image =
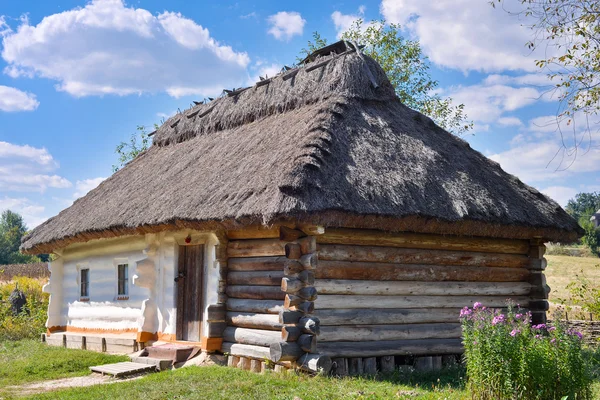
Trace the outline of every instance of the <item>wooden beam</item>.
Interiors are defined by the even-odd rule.
[[[228,270],[230,271],[282,271],[287,260],[284,256],[274,256],[270,257],[253,257],[233,258],[229,258],[227,265]]]
[[[305,371],[316,373],[321,373],[328,374],[332,367],[332,361],[330,357],[326,355],[322,354],[318,354],[306,353],[297,360],[297,364],[299,368]]]
[[[284,275],[282,271],[230,271],[227,276],[227,283],[230,285],[251,285],[274,286],[279,286]]]
[[[242,357],[246,357],[258,359],[269,359],[270,355],[270,349],[267,347],[249,345],[230,342],[223,342],[222,347],[222,351],[231,355]]]
[[[280,241],[277,237],[277,239],[260,239],[238,240],[229,240],[227,250],[228,257],[253,257],[276,256],[281,256],[285,255],[284,247],[285,243]]]
[[[317,237],[317,243],[330,244],[401,247],[405,248],[441,250],[449,250],[517,254],[527,255],[529,251],[529,242],[525,240],[513,240],[509,239],[451,236],[410,233],[391,233],[382,231],[354,229],[330,228],[322,235]]]
[[[303,314],[303,313],[299,311],[285,310],[284,310],[279,313],[279,322],[283,324],[295,324],[302,318]]]
[[[296,243],[286,243],[284,249],[284,253],[287,259],[300,259],[302,252],[300,245]]]
[[[280,331],[284,325],[280,323],[278,314],[263,314],[239,312],[226,312],[226,322],[230,325],[246,328]]]
[[[305,353],[302,349],[297,343],[293,342],[285,342],[281,341],[281,342],[270,344],[270,358],[273,362],[290,361],[295,361]]]
[[[298,326],[304,333],[316,335],[318,336],[320,333],[320,322],[319,318],[311,316],[312,317],[302,317],[298,322]]]
[[[226,293],[230,298],[264,300],[284,300],[285,295],[278,286],[253,286],[231,285],[226,287]]]
[[[532,286],[529,282],[455,282],[451,281],[441,282],[394,281],[353,280],[319,279],[313,284],[320,295],[387,295],[391,296],[412,295],[446,295],[450,296],[461,295],[485,295],[518,296],[528,295]]]
[[[303,334],[298,337],[297,342],[297,343],[301,348],[304,352],[311,353],[315,353],[317,349],[317,339],[315,335],[309,334]]]
[[[283,302],[276,300],[259,300],[237,299],[228,299],[226,304],[228,312],[229,311],[248,312],[252,313],[273,314],[277,314],[283,310]]]
[[[369,341],[392,340],[423,339],[433,339],[460,338],[462,334],[461,326],[458,322],[458,314],[456,323],[414,324],[392,325],[371,325],[321,326],[321,331],[319,337],[319,342],[343,342],[352,341],[356,342]]]
[[[292,242],[297,240],[303,237],[307,236],[303,231],[289,228],[285,227],[281,227],[280,229],[280,233],[279,238],[281,241],[288,242]]]
[[[281,333],[276,331],[262,330],[244,328],[234,327],[227,327],[223,333],[223,338],[225,342],[233,342],[237,343],[267,347],[274,343],[281,341]]]
[[[384,324],[408,324],[431,323],[455,323],[459,321],[460,308],[438,308],[392,309],[334,309],[316,310],[314,315],[318,317],[323,326],[369,325]]]
[[[481,302],[484,306],[500,308],[506,306],[507,296],[395,296],[339,295],[320,295],[318,300],[315,304],[315,309],[341,309],[352,308],[356,309],[415,308],[429,307],[434,308],[456,308],[468,306],[472,306],[475,302]],[[530,302],[529,298],[520,296],[510,297],[515,303],[527,308]]]
[[[358,344],[355,342],[318,342],[318,351],[331,357],[369,357],[399,355],[428,355],[459,354],[463,352],[461,339],[425,339],[421,340],[376,341],[372,342],[361,342]]]
[[[279,226],[266,227],[261,225],[256,225],[254,226],[249,226],[241,229],[237,229],[231,230],[226,231],[227,238],[230,240],[249,239],[274,238],[279,238]]]

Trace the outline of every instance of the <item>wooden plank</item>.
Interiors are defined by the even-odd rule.
[[[231,285],[226,287],[226,293],[230,298],[264,300],[284,300],[285,296],[285,293],[281,291],[281,288],[277,286],[253,286]]]
[[[233,327],[227,327],[223,334],[223,340],[226,342],[234,342],[242,344],[246,344],[267,347],[274,343],[281,341],[281,332]]]
[[[280,234],[279,230],[279,226],[268,227],[261,225],[257,225],[253,226],[249,226],[241,229],[237,229],[231,230],[226,231],[227,238],[231,240],[250,239],[273,238],[279,238]]]
[[[324,244],[336,244],[398,247],[418,249],[449,250],[483,252],[518,254],[528,255],[529,251],[529,242],[525,240],[497,239],[474,237],[448,236],[427,234],[407,233],[392,233],[383,231],[337,228],[328,228],[324,234],[316,237],[318,242]]]
[[[91,371],[104,374],[112,375],[116,377],[129,375],[144,372],[153,371],[157,370],[155,365],[144,364],[129,362],[123,362],[121,363],[109,364],[97,366],[93,366],[89,367]]]
[[[316,279],[348,279],[355,280],[404,281],[462,281],[485,282],[520,282],[528,280],[530,273],[527,269],[521,268],[477,267],[445,266],[377,263],[334,261],[319,261],[319,265],[315,273]]]
[[[275,286],[281,285],[281,280],[284,276],[282,269],[277,271],[230,271],[227,276],[227,283],[230,285],[252,285]]]
[[[177,303],[176,326],[176,337],[179,341],[183,339],[184,308],[185,300],[185,284],[184,280],[185,272],[185,260],[186,254],[184,246],[179,246],[178,251],[178,270],[177,268],[178,276],[176,277],[177,293]]]
[[[270,257],[251,257],[229,258],[227,267],[229,271],[283,271],[285,263],[288,261],[286,257],[282,256],[274,256]]]
[[[318,301],[315,304],[315,309],[340,309],[351,308],[355,309],[394,308],[456,308],[468,306],[472,306],[475,302],[480,302],[487,307],[506,307],[507,297],[503,296],[384,296],[350,295],[319,295]],[[519,296],[514,296],[509,298],[523,307],[527,308],[530,300],[528,298]]]
[[[226,319],[228,324],[240,327],[276,331],[281,331],[283,324],[279,323],[279,314],[264,314],[240,312],[226,312]]]
[[[285,243],[276,238],[277,239],[260,239],[238,240],[230,240],[227,247],[228,257],[253,257],[276,256],[282,256],[286,254],[284,249]]]
[[[325,244],[318,244],[319,260],[342,261],[375,262],[407,264],[447,265],[489,267],[516,267],[527,268],[530,260],[526,255],[497,253],[473,252],[441,250],[429,250],[406,248],[375,246],[368,246]]]
[[[318,317],[322,326],[364,325],[375,324],[407,324],[430,323],[453,323],[458,322],[459,318],[460,308],[433,308],[397,309],[376,309],[337,309],[315,310],[314,315]]]
[[[273,314],[279,314],[279,312],[284,310],[283,303],[282,301],[274,300],[259,300],[237,299],[228,299],[226,304],[228,312],[229,311],[248,312],[252,313]]]
[[[532,286],[529,282],[431,282],[409,281],[384,281],[362,280],[351,280],[317,279],[314,284],[319,295],[335,294],[340,295],[388,295],[392,296],[405,295],[499,295],[503,296],[528,295]]]
[[[318,342],[318,351],[331,357],[370,357],[400,355],[428,355],[459,354],[463,352],[461,339],[425,339],[421,340],[376,341],[372,342],[362,342],[358,344],[355,342]]]
[[[460,322],[454,323],[418,324],[388,325],[364,325],[342,326],[322,326],[317,340],[324,342],[353,341],[359,342],[364,341],[395,340],[420,339],[433,339],[460,338],[462,333]]]
[[[222,347],[222,352],[232,355],[240,357],[246,357],[263,360],[264,359],[270,359],[270,349],[266,347],[235,343],[231,342],[223,342]]]

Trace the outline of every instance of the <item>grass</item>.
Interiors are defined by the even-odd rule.
[[[549,297],[549,302],[556,304],[560,304],[560,299],[566,300],[566,305],[571,305],[570,301],[571,297],[567,287],[568,284],[574,280],[575,276],[583,270],[585,274],[591,282],[600,282],[600,258],[594,257],[574,257],[559,255],[545,255],[548,262],[548,266],[545,272],[548,285],[552,288]]]
[[[296,375],[295,373],[279,374],[272,373],[260,374],[224,367],[213,366],[209,367],[191,367],[149,375],[143,379],[108,385],[101,385],[85,388],[76,388],[36,395],[35,399],[79,399],[83,398],[104,399],[150,400],[167,399],[304,399],[376,399],[385,398],[408,399],[444,399],[455,400],[470,398],[462,385],[462,369],[458,368],[446,371],[437,382],[437,375],[415,373],[402,377],[398,374],[380,380],[361,378],[351,378],[339,379],[323,377],[310,377],[303,374]]]
[[[88,366],[129,360],[126,356],[110,355],[88,351],[67,349],[58,347],[52,347],[35,340],[23,340],[19,341],[0,341],[0,399],[2,394],[2,389],[7,386],[23,384],[38,381],[86,375],[90,373]]]

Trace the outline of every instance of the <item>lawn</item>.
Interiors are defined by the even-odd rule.
[[[583,269],[586,277],[592,282],[600,282],[600,258],[594,257],[574,257],[558,255],[545,255],[548,265],[545,272],[548,284],[551,289],[549,296],[549,301],[555,304],[560,304],[560,299],[565,299],[569,305],[570,295],[567,285],[574,280],[576,275],[580,274]]]

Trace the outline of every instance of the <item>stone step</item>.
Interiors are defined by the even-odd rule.
[[[140,364],[154,365],[158,371],[160,371],[168,369],[172,366],[173,362],[172,360],[160,359],[151,357],[143,356],[130,356],[132,362]]]
[[[190,346],[175,344],[166,344],[157,346],[147,347],[144,349],[148,356],[154,358],[171,360],[175,362],[182,362],[187,360],[194,350],[194,346]]]
[[[121,362],[117,363],[89,367],[92,372],[100,373],[104,375],[111,375],[115,377],[120,377],[140,373],[145,373],[152,372],[156,371],[156,366],[143,363],[129,362]]]

